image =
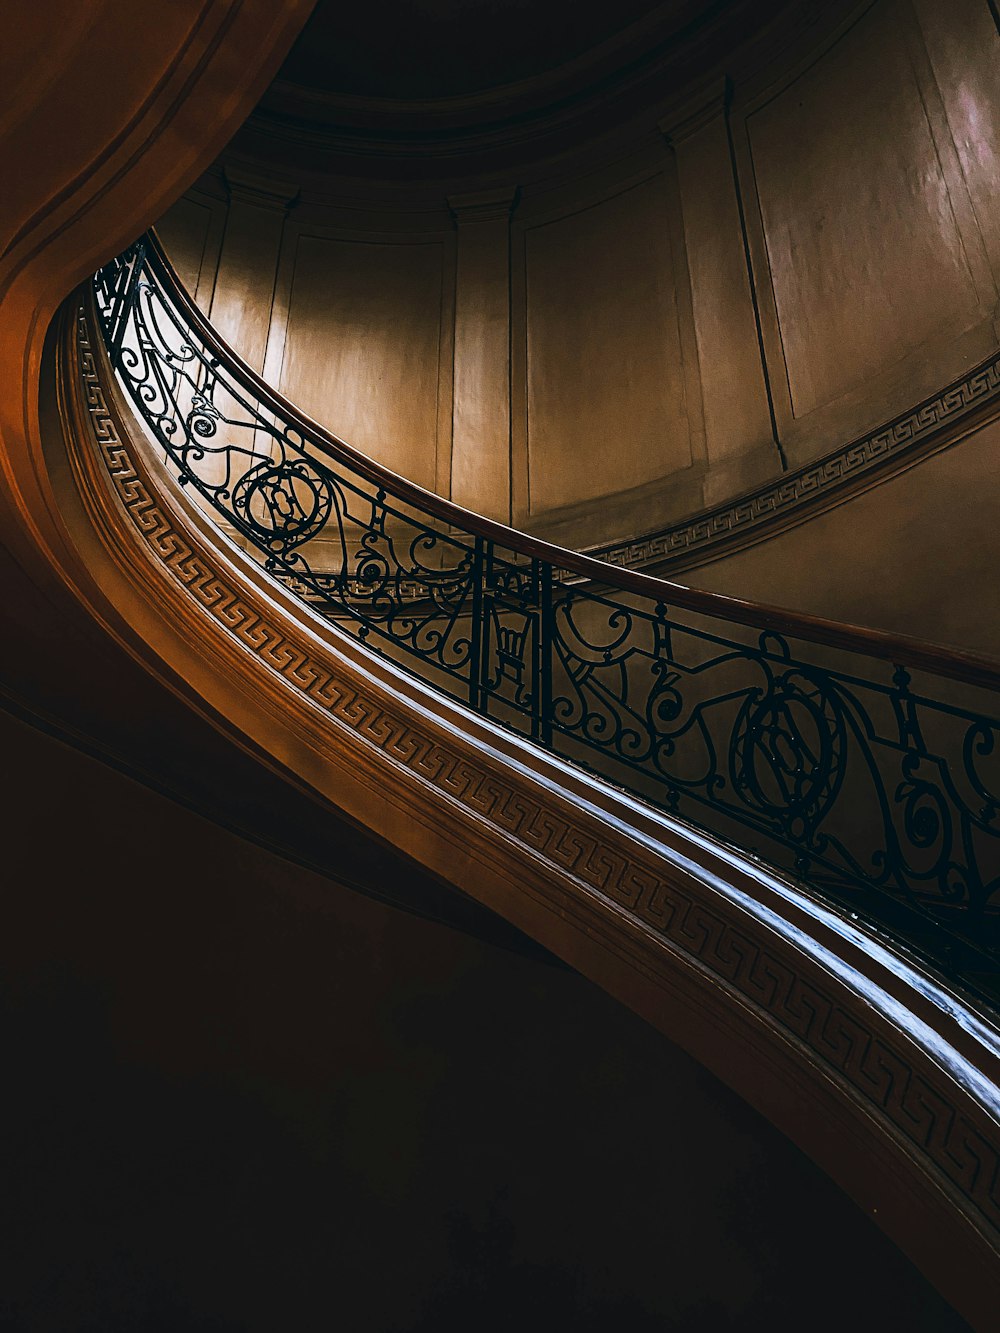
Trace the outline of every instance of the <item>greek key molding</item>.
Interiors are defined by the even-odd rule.
[[[666,866],[634,845],[626,849],[558,808],[562,802],[542,803],[526,779],[517,784],[501,773],[478,768],[463,752],[414,725],[413,720],[355,682],[306,642],[297,642],[277,617],[258,610],[206,549],[199,549],[154,493],[130,441],[119,434],[101,382],[84,307],[76,318],[79,385],[91,428],[91,444],[111,480],[111,493],[158,565],[184,589],[205,615],[295,691],[323,710],[329,719],[495,832],[501,842],[543,862],[592,900],[613,904],[761,1016],[836,1079],[847,1095],[865,1103],[909,1154],[933,1166],[942,1184],[974,1208],[981,1230],[1000,1251],[1000,1130],[986,1113],[974,1120],[961,1104],[957,1085],[926,1051],[915,1061],[913,1043],[901,1030],[898,1041],[862,1021],[869,1008],[862,1000],[852,1013],[827,989],[793,965],[798,952],[790,945],[781,954],[777,936],[754,935],[737,907],[709,888],[710,902],[697,896],[694,877],[665,873]]]
[[[742,497],[655,532],[631,540],[588,549],[586,553],[621,568],[639,568],[657,562],[684,563],[710,559],[719,550],[747,545],[768,535],[771,529],[802,521],[810,508],[825,508],[852,493],[913,462],[936,436],[959,423],[974,410],[993,402],[1000,410],[1000,352],[942,391],[874,431],[794,471],[783,474]]]

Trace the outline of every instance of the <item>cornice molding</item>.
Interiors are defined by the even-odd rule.
[[[690,103],[693,90],[729,75],[742,80],[786,57],[788,50],[812,46],[829,25],[857,6],[860,0],[832,0],[824,6],[785,3],[764,11],[752,0],[736,0],[706,9],[695,6],[680,25],[669,5],[644,17],[589,52],[545,73],[471,94],[413,100],[342,94],[276,79],[236,140],[236,152],[269,160],[301,150],[303,162],[312,158],[326,169],[350,175],[352,160],[363,175],[388,163],[394,175],[402,158],[420,172],[490,172],[493,157],[521,164],[579,147],[580,138],[606,134],[641,117],[653,132],[658,116],[674,122]]]
[[[230,201],[243,203],[281,213],[286,212],[297,204],[300,194],[299,187],[291,182],[257,175],[228,163],[222,171],[222,179]]]
[[[460,227],[482,223],[507,222],[510,218],[518,200],[519,188],[515,185],[498,189],[461,194],[449,195],[447,201],[450,210],[456,222]]]
[[[941,391],[883,425],[815,461],[780,475],[743,495],[649,534],[585,549],[585,553],[621,568],[642,569],[652,566],[664,574],[706,563],[775,535],[857,495],[955,443],[1000,414],[1000,350]]]
[[[709,9],[699,4],[688,4],[686,12],[675,3],[662,4],[572,59],[533,75],[466,93],[413,98],[341,92],[300,83],[279,76],[270,85],[254,117],[339,130],[380,128],[390,133],[439,132],[446,129],[461,134],[474,133],[477,126],[521,119],[527,114],[544,112],[567,100],[605,96],[609,85],[628,84],[653,72],[682,70],[696,50],[726,48],[726,36],[742,19],[756,35],[758,6],[751,0],[728,0]]]
[[[658,122],[658,127],[665,140],[672,145],[682,142],[725,112],[731,95],[731,80],[726,76],[720,76],[708,82],[700,89],[692,93],[686,102],[674,108]]]
[[[458,708],[385,661],[325,628],[222,537],[147,461],[82,309],[66,314],[59,368],[66,397],[64,428],[76,485],[104,552],[102,560],[145,606],[141,634],[155,655],[179,637],[216,693],[256,732],[283,733],[294,759],[331,801],[495,909],[645,1016],[753,1102],[858,1198],[966,1317],[986,1328],[1000,1293],[1000,1039],[993,1028],[900,955],[755,864]]]

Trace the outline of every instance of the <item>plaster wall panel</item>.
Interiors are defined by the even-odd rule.
[[[197,200],[189,194],[178,200],[156,224],[157,234],[188,293],[195,297],[203,309],[210,306],[218,257],[218,237],[214,248],[210,245],[215,221],[211,204]]]
[[[829,50],[748,119],[747,127],[792,418],[801,419],[883,374],[916,349],[973,326],[981,316],[980,293],[959,215],[961,208],[932,109],[912,47],[903,5],[877,4]]]
[[[843,621],[1000,656],[1000,611],[995,572],[1000,561],[1000,528],[996,521],[1000,492],[996,460],[1000,446],[1000,422],[994,421],[974,434],[881,485],[749,549],[725,557],[683,575],[686,584]]]
[[[951,132],[995,277],[1000,275],[1000,210],[995,206],[1000,189],[1000,85],[996,74],[1000,63],[1000,19],[994,17],[987,0],[953,0],[945,7],[936,0],[914,0],[914,6],[927,42],[927,50],[946,109]]]
[[[525,234],[527,353],[527,430],[530,513],[534,514],[636,488],[692,466],[692,454],[674,266],[669,237],[665,180],[662,173],[589,208],[529,228]]]
[[[256,372],[262,372],[270,325],[276,266],[286,214],[284,207],[270,202],[258,204],[234,194],[229,208],[210,316],[215,328]]]
[[[435,488],[439,421],[449,443],[448,415],[438,413],[442,362],[450,366],[450,343],[446,339],[447,323],[442,318],[445,252],[442,242],[370,242],[304,234],[296,239],[279,387],[287,397],[350,444],[429,490]]]

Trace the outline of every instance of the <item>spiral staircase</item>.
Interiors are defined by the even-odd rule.
[[[70,28],[48,58],[51,95],[34,98],[31,133],[5,139],[5,177],[22,183],[11,203],[2,270],[4,499],[12,607],[26,582],[71,626],[104,640],[240,749],[249,765],[331,811],[363,851],[351,872],[359,888],[377,893],[391,862],[413,869],[401,905],[523,950],[541,946],[646,1018],[758,1108],[848,1191],[975,1327],[991,1328],[1000,1289],[1000,900],[999,666],[988,658],[725,597],[560,548],[477,516],[392,474],[302,414],[241,362],[188,297],[152,233],[134,239],[216,150],[258,97],[309,5],[181,6],[174,43],[131,52],[112,4],[103,35]],[[87,97],[80,58],[99,37],[133,62],[119,87],[104,88],[65,156],[36,149],[64,142],[72,96]],[[42,716],[43,672],[25,712]]]

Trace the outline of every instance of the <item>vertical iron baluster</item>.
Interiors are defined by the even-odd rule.
[[[474,542],[472,580],[472,598],[470,632],[469,695],[470,706],[477,712],[482,711],[480,704],[483,606],[483,597],[486,564],[485,539],[478,535]]]
[[[552,748],[552,657],[555,652],[555,624],[552,613],[552,594],[553,572],[552,565],[545,561],[541,575],[540,655],[541,659],[541,744]]]
[[[144,268],[145,256],[145,245],[141,242],[136,245],[132,265],[123,269],[123,281],[118,303],[116,315],[117,323],[113,325],[114,330],[110,354],[112,365],[116,368],[121,368],[121,351],[126,329],[137,298],[139,281]]]
[[[478,709],[484,716],[489,714],[489,695],[491,636],[491,627],[493,616],[493,605],[492,582],[494,558],[494,544],[492,540],[484,540],[483,576],[481,586],[481,611],[480,616],[481,628],[480,663],[480,688]]]
[[[126,259],[122,259],[119,264],[112,283],[108,284],[109,296],[109,306],[106,325],[109,339],[109,350],[113,364],[117,366],[117,351],[120,345],[124,309],[131,278],[131,265]]]
[[[536,629],[536,686],[538,722],[538,739],[543,746],[551,749],[552,741],[552,662],[553,640],[552,602],[553,566],[547,561],[538,560],[539,611]]]
[[[532,556],[530,564],[530,577],[527,595],[532,610],[528,616],[526,635],[530,634],[530,652],[531,672],[530,685],[531,725],[530,736],[533,741],[540,743],[543,705],[541,695],[541,582],[542,560]],[[523,655],[526,664],[528,657],[527,637]],[[525,605],[525,596],[522,591],[522,605]]]

